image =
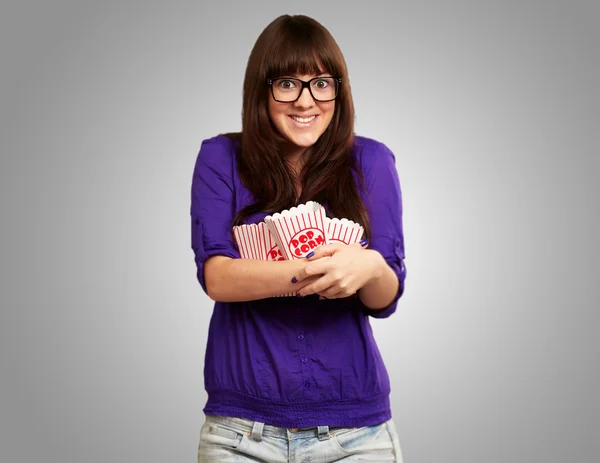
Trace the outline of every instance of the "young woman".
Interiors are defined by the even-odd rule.
[[[272,21],[259,36],[248,60],[243,89],[242,133],[224,133],[203,141],[195,164],[191,196],[192,242],[200,286],[215,303],[209,329],[204,372],[208,397],[198,450],[198,462],[322,462],[347,461],[402,462],[398,436],[391,416],[389,378],[370,326],[370,317],[385,318],[395,313],[405,280],[401,193],[394,154],[381,142],[354,134],[354,109],[345,61],[337,44],[326,28],[310,17],[284,15]],[[231,229],[236,225],[261,222],[266,216],[311,200],[323,204],[329,217],[347,218],[364,226],[366,242],[351,245],[333,244],[321,245],[304,259],[276,261],[241,259]],[[299,297],[274,297],[295,291]]]

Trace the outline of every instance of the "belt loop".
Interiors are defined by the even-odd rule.
[[[329,431],[329,427],[327,426],[319,426],[317,427],[318,431],[318,436],[319,440],[326,440],[330,438]]]
[[[253,424],[251,436],[253,440],[258,441],[262,441],[262,435],[264,424],[264,423],[257,421],[256,420]]]

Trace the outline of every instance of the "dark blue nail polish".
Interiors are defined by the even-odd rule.
[[[314,251],[311,251],[310,253],[306,255],[307,260],[308,259],[312,257],[313,255],[314,257]]]
[[[369,240],[367,239],[360,241],[360,245],[363,247],[368,244]]]
[[[303,297],[302,296],[300,293],[298,293],[295,295],[299,298]]]
[[[291,281],[293,283],[297,283],[298,279],[297,281],[296,277],[293,277]]]

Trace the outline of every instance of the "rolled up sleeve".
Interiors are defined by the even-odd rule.
[[[386,145],[380,143],[375,152],[363,156],[363,169],[367,186],[367,207],[371,224],[371,236],[369,242],[369,249],[378,251],[396,274],[399,282],[398,290],[392,302],[387,306],[381,309],[371,309],[363,305],[365,313],[375,318],[387,318],[397,310],[398,301],[403,293],[406,275],[404,241],[402,218],[402,196],[400,183],[394,155]]]
[[[215,137],[202,142],[195,164],[192,181],[190,214],[191,218],[191,244],[195,257],[195,261],[197,268],[197,278],[204,292],[208,295],[204,272],[204,263],[210,256],[221,255],[233,258],[241,258],[232,236],[232,221],[234,216],[235,200],[235,190],[232,177],[233,161],[233,148],[227,139],[223,140]]]

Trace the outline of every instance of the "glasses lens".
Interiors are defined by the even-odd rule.
[[[299,95],[302,85],[300,81],[293,79],[274,79],[272,84],[273,94],[274,98],[279,101],[286,102],[293,101],[297,99]]]
[[[272,85],[274,99],[281,102],[291,102],[297,100],[302,89],[302,81],[290,78],[281,78],[279,79],[274,79]],[[310,80],[310,88],[313,98],[318,101],[326,101],[335,99],[337,92],[337,80],[331,77],[321,77]]]
[[[322,78],[318,78],[311,81],[311,89],[313,96],[316,100],[323,101],[331,100],[335,98],[337,91],[337,82],[335,79],[327,77]]]

